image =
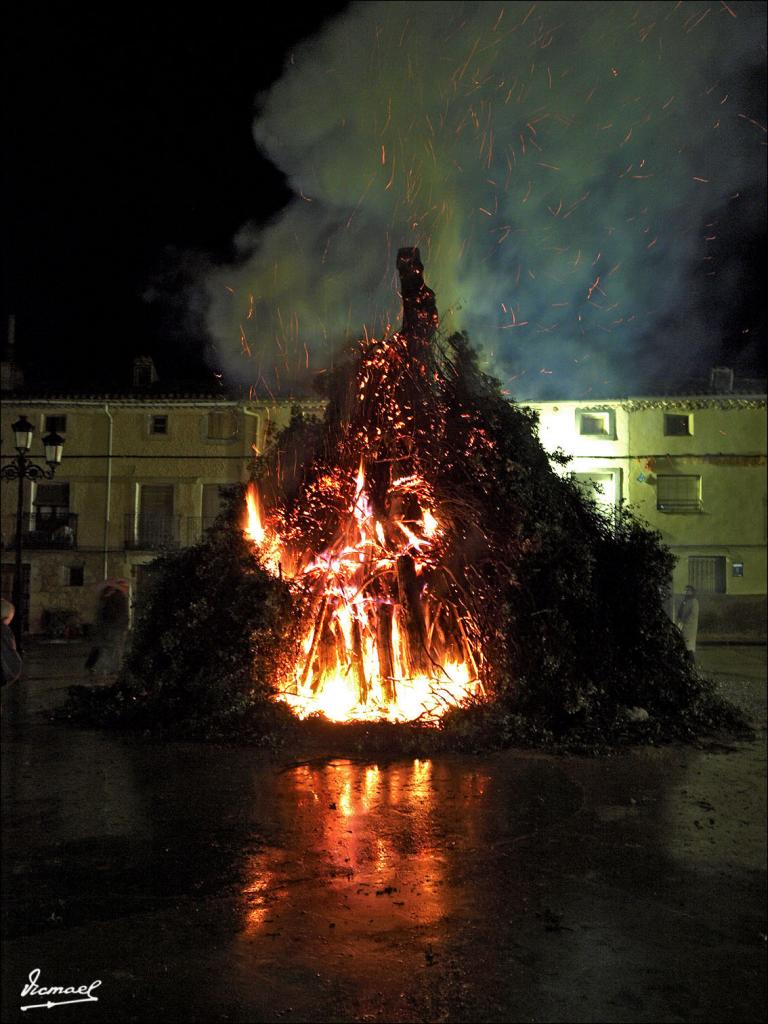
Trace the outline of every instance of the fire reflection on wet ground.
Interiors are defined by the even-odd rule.
[[[301,863],[316,878],[321,876],[327,895],[323,908],[312,913],[333,915],[332,928],[345,928],[354,923],[380,931],[403,925],[425,925],[438,920],[450,910],[448,851],[456,842],[436,808],[435,770],[432,761],[416,759],[406,764],[381,766],[337,760],[320,766],[300,765],[281,777],[292,789],[293,801],[283,808],[283,827],[293,834],[292,850],[301,852]],[[247,870],[245,935],[276,925],[293,896],[292,880],[299,864],[272,859],[277,852],[268,848],[251,857]],[[482,795],[489,779],[481,772],[462,772],[452,797],[463,804]],[[471,840],[477,824],[476,816],[468,815],[460,825],[464,841]]]

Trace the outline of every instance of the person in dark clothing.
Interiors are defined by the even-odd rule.
[[[699,603],[694,586],[688,585],[685,589],[682,599],[677,610],[676,622],[682,634],[686,648],[692,656],[695,652],[696,648],[699,614]]]
[[[22,666],[22,660],[17,650],[14,636],[10,626],[15,613],[14,605],[9,601],[2,599],[0,612],[2,636],[2,685],[14,682],[21,676]]]
[[[120,580],[120,584],[108,582],[103,587],[99,596],[96,619],[95,643],[85,663],[85,667],[94,673],[110,675],[117,673],[121,666],[126,635],[129,623],[129,608],[127,588]]]

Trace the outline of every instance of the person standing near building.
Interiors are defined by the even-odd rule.
[[[119,672],[122,663],[123,651],[129,623],[128,581],[120,580],[108,580],[102,587],[99,595],[96,618],[95,645],[88,657],[85,668],[99,675],[113,675]]]
[[[14,636],[10,626],[15,613],[15,607],[11,602],[3,598],[1,602],[0,613],[2,636],[2,684],[14,682],[20,677],[22,668],[22,661],[17,649]]]
[[[682,599],[677,609],[676,624],[681,631],[686,648],[691,654],[695,653],[697,637],[699,613],[699,604],[694,587],[688,584],[685,589]]]

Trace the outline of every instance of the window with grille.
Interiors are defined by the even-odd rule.
[[[178,539],[178,517],[174,513],[174,486],[169,484],[157,484],[147,485],[141,484],[139,498],[139,511],[131,540],[142,548],[150,549],[168,546],[176,543]]]
[[[52,433],[65,434],[67,429],[67,419],[66,415],[46,415],[44,421],[44,433]]]
[[[701,494],[701,477],[697,475],[658,475],[657,480],[657,510],[664,512],[700,512],[702,507]]]
[[[698,593],[726,593],[726,560],[724,556],[688,556],[688,579],[689,585],[693,586]]]
[[[237,422],[234,410],[226,410],[222,411],[209,412],[207,419],[207,435],[209,439],[229,440],[235,437],[237,433]]]
[[[692,417],[688,414],[664,414],[664,436],[688,436],[692,435]]]
[[[150,433],[154,435],[167,435],[168,431],[168,415],[152,415],[150,418]]]

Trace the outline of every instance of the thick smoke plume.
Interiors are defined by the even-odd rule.
[[[236,241],[240,259],[212,276],[209,324],[228,374],[253,383],[262,393],[306,390],[346,337],[384,333],[400,317],[394,267],[399,246],[419,246],[447,329],[465,329],[482,348],[487,365],[519,396],[621,392],[663,374],[668,379],[706,365],[721,340],[723,309],[734,307],[733,241],[762,220],[765,129],[755,105],[764,53],[765,5],[756,3],[671,2],[367,3],[354,5],[292,55],[281,78],[261,101],[253,132],[258,144],[287,176],[296,198],[267,226],[244,226]]]

